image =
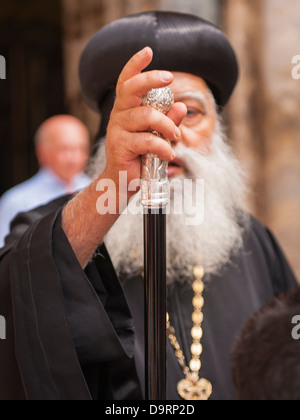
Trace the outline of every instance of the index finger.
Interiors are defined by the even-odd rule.
[[[153,52],[150,47],[146,47],[140,51],[131,58],[125,66],[122,71],[119,77],[117,85],[117,91],[118,87],[133,77],[139,74],[152,62],[153,56]]]

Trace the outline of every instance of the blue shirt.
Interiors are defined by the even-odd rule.
[[[57,176],[54,172],[49,169],[43,168],[34,176],[30,179],[6,192],[0,200],[0,248],[4,246],[5,238],[8,234],[10,230],[10,224],[17,214],[21,212],[28,211],[62,196],[67,194],[74,193],[86,187],[91,181],[89,177],[83,173],[76,175],[70,184],[67,184]]]

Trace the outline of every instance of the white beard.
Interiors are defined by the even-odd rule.
[[[195,194],[195,180],[204,178],[205,186],[204,205],[204,221],[200,220],[198,225],[187,226],[186,221],[188,216],[184,211],[180,214],[171,214],[167,216],[167,276],[169,285],[179,282],[193,281],[193,268],[197,263],[203,266],[208,277],[220,274],[222,268],[231,262],[232,258],[237,255],[243,245],[243,231],[248,228],[249,217],[247,212],[243,210],[246,190],[244,179],[244,174],[230,147],[227,143],[219,121],[217,129],[211,140],[210,151],[190,149],[180,144],[176,147],[176,155],[184,163],[185,175],[178,177],[182,179],[188,178],[194,181],[189,189],[185,188],[184,193],[188,195]],[[105,243],[117,272],[123,278],[139,275],[143,272],[143,215],[133,215],[129,213],[122,215],[108,233],[105,239]],[[105,168],[105,149],[103,144],[90,165],[90,175],[96,177]],[[171,193],[171,211],[174,207],[173,202],[174,198]]]

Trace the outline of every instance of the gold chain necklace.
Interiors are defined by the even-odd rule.
[[[201,362],[200,357],[202,353],[203,349],[201,344],[201,340],[203,335],[202,325],[203,321],[203,314],[202,310],[204,305],[204,300],[203,296],[204,286],[203,280],[204,274],[204,268],[198,265],[194,269],[193,273],[195,277],[195,280],[193,284],[193,290],[195,294],[193,301],[194,311],[192,316],[193,326],[191,333],[193,339],[193,343],[191,347],[192,358],[190,362],[189,367],[186,365],[185,358],[176,337],[174,328],[170,324],[169,314],[167,314],[167,333],[172,346],[174,348],[175,354],[180,365],[182,367],[185,378],[178,383],[177,390],[180,396],[185,400],[198,400],[207,401],[212,394],[212,384],[204,378],[200,379],[199,374],[201,367]]]

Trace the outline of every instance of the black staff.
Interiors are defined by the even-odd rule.
[[[144,265],[145,287],[145,393],[147,400],[166,400],[167,393],[166,386],[166,209],[169,200],[168,163],[163,161],[157,156],[150,154],[142,157],[141,174],[141,188],[142,196],[141,203],[144,209]],[[164,113],[169,111],[174,102],[174,97],[172,92],[169,88],[153,89],[144,97],[142,105],[150,106]],[[161,137],[158,133],[153,133]]]

